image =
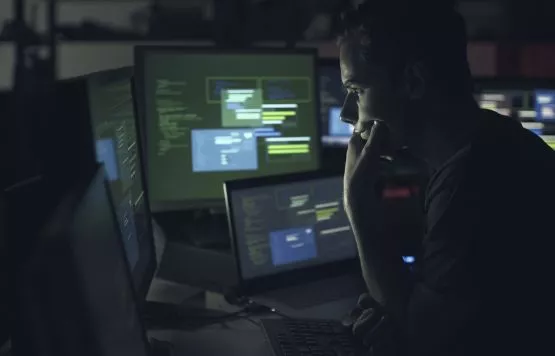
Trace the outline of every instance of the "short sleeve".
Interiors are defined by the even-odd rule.
[[[475,249],[476,241],[480,239],[481,222],[480,211],[481,202],[470,182],[461,174],[451,171],[435,182],[436,186],[429,190],[426,209],[427,217],[427,230],[423,245],[423,256],[416,271],[416,282],[411,294],[408,309],[408,344],[411,355],[420,355],[451,354],[445,347],[465,344],[457,339],[468,337],[467,332],[476,316],[478,308],[477,300],[477,288],[474,284],[473,274],[476,269]]]

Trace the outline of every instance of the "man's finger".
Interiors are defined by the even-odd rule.
[[[369,347],[378,343],[383,342],[386,334],[386,328],[384,325],[386,321],[386,317],[382,316],[373,326],[370,330],[366,332],[362,339],[363,346]]]
[[[353,325],[353,333],[355,337],[363,341],[366,335],[366,334],[372,330],[379,321],[381,316],[375,309],[366,309],[356,321]]]
[[[357,302],[357,304],[360,308],[365,309],[371,308],[374,307],[376,302],[374,300],[368,293],[363,293],[359,298]]]
[[[350,172],[346,171],[345,173],[349,174],[353,173],[355,169],[360,156],[365,146],[366,142],[362,139],[358,133],[354,133],[351,137],[348,144],[346,156],[346,170],[351,170]]]
[[[365,171],[368,168],[374,168],[384,150],[389,133],[387,126],[383,122],[377,121],[371,127],[369,136],[358,156],[358,159],[355,170]]]
[[[373,300],[369,293],[362,293],[359,298],[358,296],[357,304],[349,314],[350,317],[354,319],[358,319],[364,310],[371,308],[374,306],[374,298]]]
[[[376,302],[374,300],[368,293],[363,293],[358,298],[356,307],[352,309],[353,310],[349,313],[350,317],[356,320],[360,317],[364,310],[374,307]]]

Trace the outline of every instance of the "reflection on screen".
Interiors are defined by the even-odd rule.
[[[341,135],[341,127],[337,128],[331,126],[332,118],[340,116],[336,109],[341,107],[345,99],[345,91],[342,84],[339,63],[335,64],[319,65],[319,75],[321,112],[321,116],[323,131],[322,142],[326,144],[346,144],[345,135]]]
[[[555,90],[548,89],[521,90],[517,89],[509,90],[484,90],[476,96],[481,108],[492,110],[520,121],[524,127],[537,134],[549,145],[555,149],[555,143],[553,139],[555,136]]]
[[[324,142],[332,144],[342,144],[346,145],[351,137],[354,130],[354,126],[341,121],[341,115],[342,107],[330,107],[328,114],[328,136],[324,138]]]
[[[104,165],[116,211],[127,257],[131,270],[135,272],[141,253],[141,243],[148,240],[147,234],[148,230],[147,225],[148,213],[145,206],[143,185],[140,172],[141,163],[136,140],[136,127],[131,92],[131,74],[124,79],[106,80],[92,76],[89,80],[89,97],[91,114],[96,142],[97,160]]]
[[[148,142],[150,193],[153,203],[190,202],[223,199],[223,181],[253,177],[311,170],[319,168],[319,145],[316,98],[314,59],[310,54],[251,54],[193,53],[152,49],[145,54],[143,72]]]
[[[283,271],[352,258],[356,256],[356,247],[353,235],[342,204],[342,177],[335,177],[264,187],[252,188],[230,192],[233,211],[233,216],[243,278],[248,279],[277,273]]]

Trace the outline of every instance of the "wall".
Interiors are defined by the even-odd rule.
[[[60,78],[65,78],[82,75],[96,71],[132,65],[133,61],[133,47],[138,43],[128,42],[103,42],[73,43],[64,43],[59,46],[59,54],[58,73]],[[132,14],[148,6],[149,0],[118,1],[110,0],[103,0],[79,2],[59,0],[58,15],[60,23],[75,24],[87,19],[98,21],[104,24],[121,28],[130,28]],[[496,73],[497,57],[495,45],[486,43],[469,44],[468,55],[473,73],[477,76],[491,76]],[[14,51],[12,45],[4,43],[0,45],[0,89],[5,89],[11,87],[13,82]],[[38,5],[37,29],[45,29],[45,2],[41,0],[26,0],[28,7],[27,11],[29,14],[31,5]],[[337,57],[337,47],[334,42],[325,42],[318,44],[321,57]],[[0,24],[12,16],[12,0],[0,0]],[[169,42],[173,45],[183,45],[190,44],[190,42]],[[187,3],[193,0],[182,0]],[[155,44],[169,44],[159,42]]]
[[[84,1],[68,1],[58,0],[58,16],[60,24],[75,24],[80,22],[85,19],[98,21],[108,25],[120,27],[130,27],[130,15],[137,10],[147,7],[150,2],[149,0],[116,1],[110,0]],[[39,31],[45,29],[45,21],[46,1],[42,0],[25,0],[27,18],[28,20],[33,8],[37,10],[37,23],[35,25]],[[13,18],[13,0],[0,0],[0,27],[7,20]]]
[[[518,74],[525,77],[536,78],[551,78],[555,79],[555,43],[551,43],[549,44],[532,44],[523,46],[520,55],[518,66]]]
[[[75,43],[62,43],[58,50],[58,77],[67,78],[86,74],[97,71],[133,65],[133,47],[140,43],[128,42],[113,42]],[[468,53],[471,68],[475,76],[493,76],[496,72],[496,48],[494,44],[484,43],[469,44]],[[13,46],[9,44],[0,44],[0,90],[10,88],[13,82],[12,74],[14,62]],[[321,58],[337,57],[337,47],[334,42],[325,42],[318,45]],[[163,45],[209,45],[209,42],[153,42],[140,44]]]

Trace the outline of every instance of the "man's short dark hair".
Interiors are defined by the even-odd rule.
[[[437,79],[450,81],[446,85],[461,88],[461,80],[468,81],[470,76],[468,65],[466,49],[467,42],[465,21],[456,9],[456,1],[452,0],[367,0],[355,9],[345,12],[342,16],[342,22],[340,40],[357,35],[361,36],[367,50],[362,53],[368,53],[368,60],[390,66],[403,66],[411,61],[421,61],[426,63]],[[369,41],[364,41],[365,36]]]

